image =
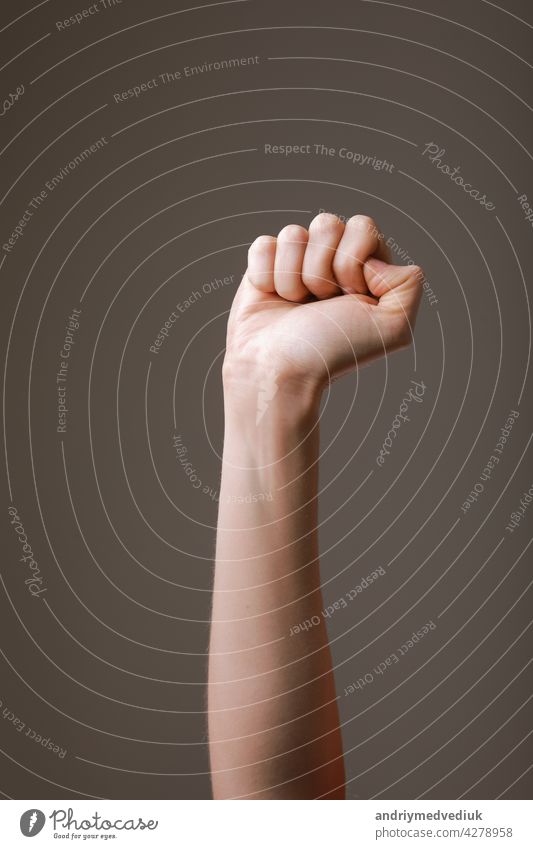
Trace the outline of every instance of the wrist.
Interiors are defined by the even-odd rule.
[[[252,420],[259,427],[266,418],[279,417],[286,420],[308,419],[313,417],[318,413],[323,387],[314,377],[303,378],[293,373],[283,365],[279,365],[275,361],[262,365],[248,363],[245,365],[225,358],[222,371],[224,398],[226,411],[235,412],[247,420]]]
[[[318,452],[318,423],[320,407],[321,388],[310,381],[302,381],[282,370],[274,369],[268,372],[264,369],[248,368],[244,371],[226,362],[223,373],[225,420],[225,432],[224,453],[225,461],[240,468],[263,469],[270,483],[281,471],[280,462],[283,467],[283,475],[300,464],[305,456],[304,465],[311,464]]]

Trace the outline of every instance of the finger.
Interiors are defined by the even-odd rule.
[[[417,265],[395,265],[386,263],[372,256],[363,264],[365,279],[370,293],[381,300],[396,295],[408,288],[418,288],[423,280],[423,271]]]
[[[277,299],[277,295],[273,293],[264,292],[260,290],[250,282],[247,271],[245,272],[235,294],[228,319],[227,333],[228,339],[236,325],[238,325],[242,314],[247,308],[256,306],[256,305]]]
[[[344,225],[334,214],[322,213],[314,218],[309,227],[309,241],[305,253],[303,262],[302,279],[307,289],[318,298],[322,299],[341,294],[341,290],[335,278],[333,271],[333,261],[336,250],[344,231]]]
[[[378,237],[378,245],[372,255],[386,263],[391,264],[391,251],[386,241],[383,233],[380,233]]]
[[[420,267],[414,265],[400,266],[387,264],[376,258],[370,258],[364,265],[365,280],[371,294],[379,299],[377,310],[378,319],[381,323],[384,335],[390,346],[400,346],[411,343],[418,307],[421,299],[424,276]]]
[[[300,302],[309,297],[309,291],[303,284],[301,275],[304,256],[309,237],[308,230],[298,225],[288,225],[280,231],[277,241],[274,269],[274,283],[277,293],[286,300]]]
[[[333,262],[333,270],[336,279],[345,293],[369,294],[363,271],[363,265],[369,256],[374,255],[380,246],[380,233],[373,219],[364,215],[356,215],[347,220],[342,238],[338,246]]]
[[[247,276],[249,280],[255,287],[261,291],[270,293],[275,291],[274,280],[274,269],[276,250],[276,238],[268,235],[262,235],[255,239],[251,245],[248,252],[248,263]]]

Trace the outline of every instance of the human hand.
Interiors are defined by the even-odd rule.
[[[294,385],[307,384],[320,391],[340,375],[369,361],[410,344],[422,289],[423,274],[419,266],[392,266],[380,232],[372,219],[362,215],[353,216],[344,224],[334,215],[323,213],[313,219],[308,230],[298,225],[289,225],[281,230],[278,237],[261,236],[252,243],[248,256],[248,267],[235,297],[229,319],[224,374],[226,381],[252,382],[272,378]]]

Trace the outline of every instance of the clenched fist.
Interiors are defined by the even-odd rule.
[[[298,225],[288,225],[276,236],[260,236],[251,245],[248,256],[248,267],[234,300],[229,318],[224,373],[226,380],[255,381],[275,376],[276,381],[289,381],[292,385],[309,384],[319,390],[342,374],[372,359],[408,345],[412,339],[414,324],[422,290],[423,272],[416,266],[392,266],[379,230],[371,218],[357,214],[343,224],[335,215],[324,213],[313,218],[308,230]]]

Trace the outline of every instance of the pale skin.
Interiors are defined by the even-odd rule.
[[[219,507],[208,685],[209,743],[214,799],[343,799],[345,792],[344,762],[331,658],[321,596],[317,525],[317,507],[320,398],[328,383],[374,359],[410,345],[422,288],[422,272],[418,267],[392,265],[377,225],[368,216],[356,215],[343,224],[336,216],[324,213],[314,218],[308,229],[289,224],[276,237],[260,236],[250,246],[247,269],[231,307],[223,372],[225,432]],[[314,627],[291,635],[294,624],[312,620]]]

